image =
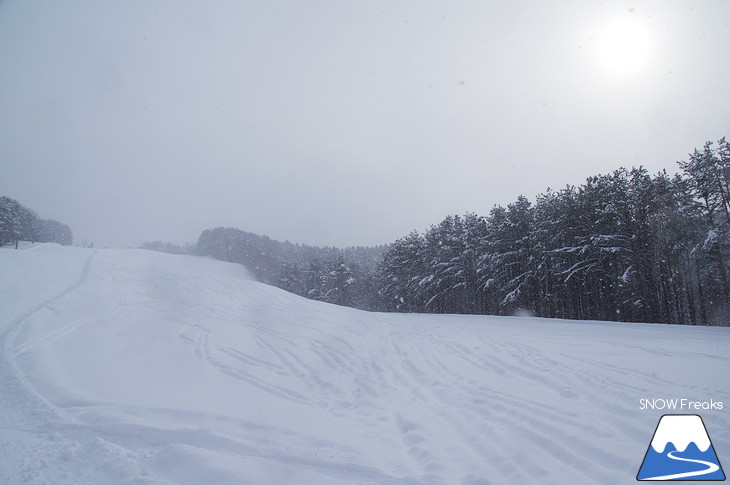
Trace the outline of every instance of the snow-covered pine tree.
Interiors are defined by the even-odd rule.
[[[424,311],[425,304],[423,283],[428,277],[425,261],[425,239],[414,230],[409,235],[397,240],[388,247],[384,253],[378,271],[379,293],[381,304],[381,308],[387,311],[416,312]]]
[[[718,143],[718,149],[713,149],[710,141],[706,142],[703,151],[695,149],[687,161],[678,162],[683,171],[693,195],[700,203],[702,216],[706,224],[703,241],[695,247],[700,262],[699,279],[704,290],[703,301],[712,303],[705,306],[706,317],[710,323],[730,323],[730,145],[723,137]]]

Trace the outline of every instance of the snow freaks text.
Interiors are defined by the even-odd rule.
[[[712,399],[708,401],[696,401],[684,398],[675,398],[669,399],[665,398],[651,399],[642,398],[639,401],[640,410],[658,410],[687,411],[710,410],[722,410],[724,406],[723,401],[716,401]]]

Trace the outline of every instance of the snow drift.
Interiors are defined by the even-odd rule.
[[[137,250],[88,250],[47,244],[22,251],[0,250],[0,482],[12,484],[287,484],[370,484],[633,483],[661,411],[639,410],[641,398],[676,397],[729,402],[730,329],[497,317],[369,313],[307,300],[252,280],[240,266],[207,259]],[[730,448],[728,411],[710,411],[702,414],[721,461]]]

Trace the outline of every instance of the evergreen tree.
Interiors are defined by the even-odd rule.
[[[2,196],[0,200],[0,244],[15,243],[22,240],[33,242],[56,242],[60,244],[69,245],[73,243],[73,236],[70,228],[66,225],[54,220],[43,220],[33,211],[11,198]]]
[[[425,303],[425,293],[423,288],[429,276],[426,273],[425,254],[425,240],[414,230],[406,237],[396,240],[385,252],[379,268],[379,294],[383,309],[387,311],[417,312],[424,311]]]

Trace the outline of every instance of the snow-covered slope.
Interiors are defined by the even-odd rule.
[[[730,329],[547,320],[538,318],[385,314],[364,312],[307,300],[251,280],[239,266],[206,259],[136,250],[93,250],[44,245],[21,251],[0,249],[0,484],[460,484],[633,483],[660,414],[668,411],[640,409],[640,399],[672,398],[723,401],[726,409],[701,411],[721,461],[730,462],[730,422]]]

